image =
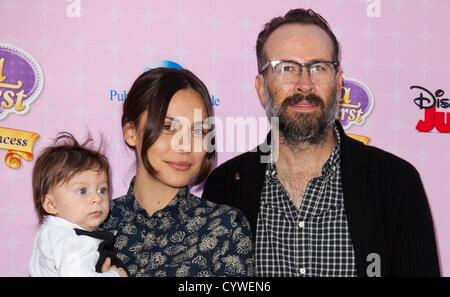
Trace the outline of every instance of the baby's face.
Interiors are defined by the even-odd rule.
[[[67,182],[57,186],[47,195],[46,199],[50,199],[50,203],[53,203],[54,211],[53,215],[63,218],[87,230],[92,231],[98,228],[108,215],[109,209],[108,179],[105,172],[93,170],[87,170],[76,174]]]

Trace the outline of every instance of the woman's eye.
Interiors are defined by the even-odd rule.
[[[163,127],[164,130],[169,131],[174,131],[174,126],[173,128],[172,124],[164,124]]]
[[[86,188],[82,188],[78,190],[78,193],[82,195],[88,194],[87,193],[87,189]]]
[[[192,134],[195,136],[203,136],[205,135],[205,131],[203,129],[199,128],[198,129],[194,129],[192,130]]]
[[[180,125],[179,123],[175,121],[170,121],[172,122],[168,122],[164,123],[163,127],[164,131],[169,132],[175,132],[179,130],[180,129]]]

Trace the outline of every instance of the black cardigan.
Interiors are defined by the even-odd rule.
[[[367,256],[372,253],[379,253],[381,261],[381,276],[440,276],[439,265],[432,219],[426,195],[418,172],[410,163],[380,149],[365,145],[346,136],[340,124],[336,122],[341,138],[341,165],[345,207],[349,229],[355,253],[355,261],[358,276],[367,276],[366,269],[374,261]],[[265,174],[266,164],[259,161],[263,154],[259,148],[255,151],[242,154],[224,163],[214,170],[204,185],[203,198],[221,204],[227,204],[241,209],[249,220],[254,239],[256,235],[257,218],[260,206],[260,200]],[[270,143],[270,135],[265,143]]]

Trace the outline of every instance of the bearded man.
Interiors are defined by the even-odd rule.
[[[266,141],[271,150],[264,150],[262,145],[255,151],[242,154],[226,162],[213,171],[204,186],[203,197],[218,203],[231,205],[242,210],[251,224],[257,276],[440,276],[432,218],[424,189],[418,172],[412,165],[396,156],[349,138],[336,118],[338,102],[343,82],[343,74],[340,62],[340,45],[325,19],[310,9],[293,9],[284,16],[271,19],[259,34],[256,45],[258,69],[255,85],[259,99],[272,123],[272,130]]]

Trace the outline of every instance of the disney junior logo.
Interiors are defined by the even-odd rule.
[[[0,43],[0,120],[6,117],[9,113],[24,114],[28,112],[30,105],[39,95],[43,87],[44,80],[41,68],[35,59],[29,54],[23,50],[12,45]]]
[[[419,96],[412,100],[418,106],[420,110],[424,110],[424,120],[419,120],[416,126],[416,129],[421,132],[429,132],[435,128],[438,132],[443,133],[450,133],[450,99],[446,98],[441,98],[444,96],[445,92],[441,89],[436,90],[434,93],[421,86],[411,86],[410,89],[416,89],[420,91]]]

